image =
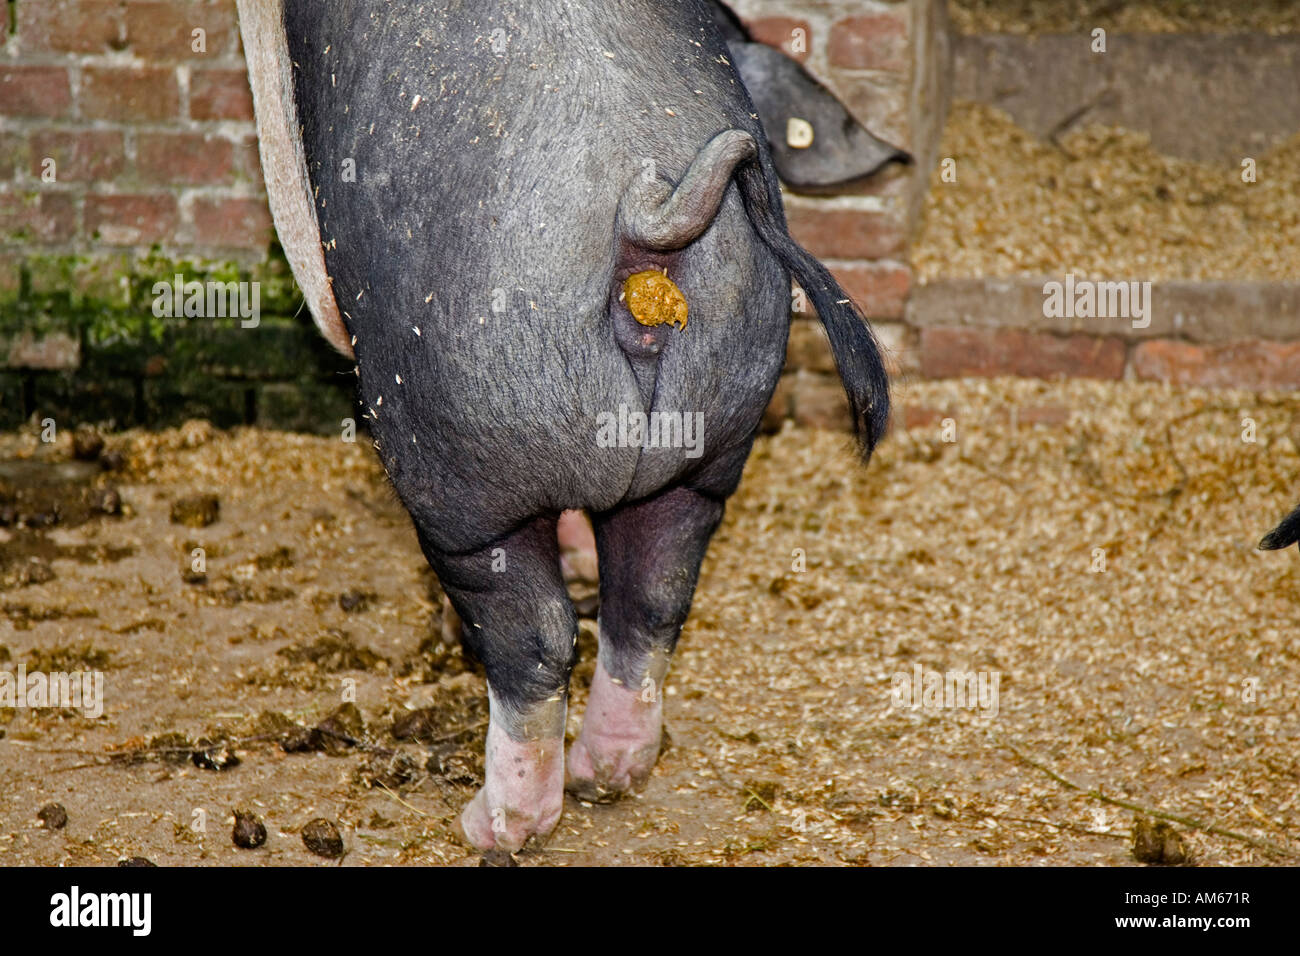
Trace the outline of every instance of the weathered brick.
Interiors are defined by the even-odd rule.
[[[139,177],[148,184],[217,185],[230,183],[234,175],[233,144],[227,139],[210,134],[179,132],[143,133],[137,135],[137,152],[136,167]]]
[[[843,431],[852,431],[852,419],[846,395],[839,381],[836,377],[803,372],[792,375],[792,416],[799,425]]]
[[[254,250],[266,250],[271,237],[271,217],[265,201],[240,198],[213,198],[203,197],[195,200],[193,209],[194,241],[200,245],[223,248],[242,248]]]
[[[12,296],[20,290],[22,282],[21,277],[25,256],[19,252],[11,252],[9,253],[0,253],[0,297]]]
[[[40,335],[28,331],[20,333],[7,342],[6,365],[11,368],[47,370],[76,369],[80,364],[81,352],[79,340],[69,334],[58,332]]]
[[[180,98],[176,75],[174,69],[153,67],[88,67],[82,72],[81,93],[82,114],[89,119],[102,119],[123,122],[162,122],[178,118]]]
[[[230,52],[233,46],[232,39],[236,33],[236,16],[234,4],[225,0],[215,3],[210,0],[130,0],[126,10],[127,37],[134,54],[146,60],[162,62],[195,61],[218,58]],[[204,42],[206,53],[193,50],[196,28],[205,31]]]
[[[785,368],[787,373],[802,371],[835,376],[839,374],[823,325],[815,319],[796,319],[791,323]],[[887,371],[892,376],[916,372],[916,352],[910,342],[910,331],[903,323],[873,323],[873,332],[881,348]]]
[[[218,427],[227,428],[247,423],[251,386],[241,383],[230,383],[217,380],[189,379],[181,380],[166,376],[144,379],[141,390],[144,416],[151,427],[174,427],[191,418],[206,418]]]
[[[881,349],[886,369],[891,377],[910,376],[919,371],[919,355],[914,343],[914,333],[908,326],[899,322],[873,322],[872,326],[874,334]]]
[[[939,424],[944,418],[956,417],[947,410],[926,406],[908,404],[901,407],[902,425],[906,429],[920,428]],[[897,406],[895,406],[895,415],[897,415]]]
[[[786,210],[790,229],[794,237],[813,254],[821,258],[864,259],[894,258],[900,256],[906,241],[905,230],[894,213],[790,204]]]
[[[246,72],[242,70],[204,69],[192,72],[190,93],[190,114],[192,119],[203,121],[226,120],[241,120],[250,121],[254,119],[252,99]]]
[[[338,382],[303,381],[262,385],[258,389],[256,403],[256,424],[265,427],[322,434],[338,434],[339,422],[344,418],[356,416],[353,393],[349,387]]]
[[[46,158],[55,161],[54,171],[57,182],[77,182],[106,181],[116,179],[122,172],[125,164],[124,153],[124,138],[122,132],[105,130],[41,130],[31,133],[31,150],[29,171],[33,177],[42,177]]]
[[[832,271],[849,295],[868,318],[877,319],[903,319],[908,295],[911,287],[912,273],[910,267],[896,262],[848,264],[833,267]]]
[[[832,67],[893,71],[906,71],[910,63],[909,32],[907,18],[908,11],[905,9],[843,18],[833,24],[830,31],[828,54]]]
[[[0,181],[15,179],[30,167],[31,146],[28,134],[22,131],[2,131],[0,135]]]
[[[1071,407],[1059,404],[1039,404],[1014,407],[1009,416],[1009,424],[1020,426],[1031,426],[1042,425],[1050,427],[1058,427],[1067,424],[1073,411]]]
[[[94,54],[123,49],[125,42],[125,21],[121,4],[102,0],[37,0],[37,2],[23,2],[16,5],[16,32],[21,41],[24,54],[39,53],[61,53]]]
[[[801,370],[824,374],[835,374],[836,368],[828,339],[821,323],[814,319],[797,319],[791,322],[787,347],[786,368],[790,372]]]
[[[792,408],[793,375],[783,375],[779,380],[773,395],[764,413],[760,428],[765,433],[772,433],[778,431],[786,419],[791,418]]]
[[[1208,387],[1277,388],[1289,389],[1300,388],[1300,342],[1276,342],[1253,339],[1217,345],[1199,345],[1173,340],[1157,340],[1140,343],[1133,352],[1133,371],[1139,379]]]
[[[11,430],[20,427],[26,418],[27,412],[24,399],[26,374],[17,372],[0,372],[0,429]]]
[[[96,303],[114,303],[124,306],[129,302],[129,283],[126,278],[130,273],[132,268],[128,253],[107,254],[98,251],[95,255],[77,256],[71,268],[71,274],[62,287]]]
[[[146,195],[91,195],[86,197],[85,214],[85,228],[88,235],[108,245],[123,246],[146,245],[171,239],[177,229],[179,218],[175,197],[168,194]]]
[[[1082,335],[1062,336],[1012,329],[926,328],[921,331],[920,347],[921,373],[928,378],[1011,375],[1044,378],[1069,377],[1117,379],[1123,375],[1126,353],[1125,344],[1119,338]]]
[[[71,428],[82,422],[103,422],[120,427],[139,422],[136,407],[135,395],[137,383],[129,379],[106,380],[89,378],[80,371],[60,370],[29,373],[28,378],[31,385],[31,404],[26,410],[40,418],[53,417],[61,428]]]
[[[809,55],[812,47],[812,31],[806,20],[780,16],[773,16],[754,19],[746,23],[752,37],[759,42],[778,48],[787,55],[801,62],[805,61]]]
[[[67,70],[61,67],[43,66],[12,66],[0,69],[0,113],[10,116],[45,117],[65,117],[70,114],[72,105],[72,93]]]
[[[0,239],[54,243],[70,240],[77,234],[77,214],[75,197],[66,193],[24,193],[2,192],[0,196]]]

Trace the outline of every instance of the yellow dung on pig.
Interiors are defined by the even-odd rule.
[[[679,323],[683,331],[687,325],[688,307],[684,295],[672,280],[659,271],[649,270],[630,275],[623,284],[623,295],[628,309],[638,323],[648,326]]]

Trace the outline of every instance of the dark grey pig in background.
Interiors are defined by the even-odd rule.
[[[465,641],[485,665],[491,699],[484,785],[460,818],[467,838],[478,847],[511,850],[555,827],[566,787],[586,799],[607,799],[643,783],[657,758],[662,728],[662,687],[707,546],[738,480],[784,360],[793,274],[824,322],[866,454],[886,430],[889,408],[887,376],[870,328],[825,268],[795,243],[786,230],[772,157],[709,5],[702,2],[482,0],[469,4],[429,0],[238,0],[268,189],[282,243],[322,332],[358,362],[359,396],[382,463],[415,524],[421,547],[464,623]],[[592,516],[600,563],[599,658],[581,733],[564,759],[564,728],[577,622],[560,573],[555,524],[562,511],[581,509]],[[661,428],[657,445],[608,424],[631,414],[699,424],[692,436]]]

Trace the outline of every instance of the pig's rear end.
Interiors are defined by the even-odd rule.
[[[869,330],[829,274],[788,238],[764,138],[707,11],[695,3],[458,3],[288,0],[284,12],[302,139],[330,282],[358,360],[359,392],[384,465],[414,520],[420,541],[487,672],[492,706],[485,785],[461,819],[471,842],[512,849],[558,820],[566,778],[563,744],[568,678],[576,648],[576,620],[560,577],[555,528],[562,508],[591,511],[601,566],[600,654],[582,733],[569,753],[567,786],[588,799],[604,799],[641,785],[653,767],[661,735],[663,679],[691,601],[702,557],[740,473],[784,357],[792,269],[825,321],[867,448],[879,437],[888,408],[883,368]],[[630,311],[624,280],[656,271],[675,287],[690,309],[686,326],[645,323]],[[607,425],[625,416],[657,414],[703,423],[691,440],[652,448]]]

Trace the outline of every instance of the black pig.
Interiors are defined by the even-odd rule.
[[[793,274],[825,325],[867,455],[885,430],[889,411],[887,376],[869,326],[825,268],[789,237],[765,137],[709,7],[702,2],[511,0],[330,0],[238,0],[267,183],[280,238],[323,334],[357,360],[360,397],[384,467],[413,520],[422,546],[487,673],[491,710],[484,786],[461,815],[463,830],[475,846],[513,850],[556,825],[565,787],[587,799],[605,799],[642,784],[654,765],[660,743],[663,683],[708,542],[736,485],[784,360]],[[583,728],[564,762],[568,675],[575,659],[576,619],[561,576],[555,523],[567,508],[591,513],[600,561],[599,657]]]

